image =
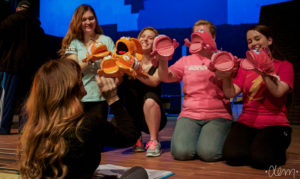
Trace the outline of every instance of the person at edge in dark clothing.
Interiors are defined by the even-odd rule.
[[[21,123],[23,123],[26,119],[26,115],[22,114],[21,106],[29,92],[32,82],[33,77],[38,68],[47,60],[46,56],[44,42],[45,35],[43,30],[40,26],[40,22],[33,14],[31,4],[27,1],[20,1],[16,9],[16,12],[10,15],[3,20],[0,25],[0,81],[1,87],[0,93],[2,97],[0,108],[2,107],[0,119],[0,134],[10,134],[10,131],[14,114],[19,114]]]

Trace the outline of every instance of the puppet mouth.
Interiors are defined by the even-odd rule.
[[[117,54],[120,55],[124,55],[127,51],[128,53],[128,48],[127,47],[123,42],[119,42],[117,48]]]

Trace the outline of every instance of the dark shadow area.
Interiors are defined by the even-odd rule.
[[[109,147],[105,146],[102,151],[102,153],[116,150],[121,149],[119,148]]]
[[[274,33],[274,37],[276,41],[277,46],[280,51],[287,60],[293,64],[295,76],[293,93],[288,97],[288,117],[289,121],[293,124],[300,124],[300,88],[300,46],[299,41],[300,33],[299,29],[300,25],[299,15],[300,5],[300,1],[291,1],[261,7],[260,18],[259,23],[264,24],[270,27]]]
[[[161,145],[162,153],[169,152],[170,152],[171,146],[171,141],[160,141]]]

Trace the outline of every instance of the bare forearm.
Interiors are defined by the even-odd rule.
[[[89,64],[88,62],[79,62],[78,59],[77,55],[74,54],[70,54],[66,56],[67,58],[75,61],[80,65],[82,71],[86,70]]]
[[[111,105],[120,99],[119,98],[118,96],[116,96],[106,99],[106,101],[108,105]]]
[[[79,62],[79,64],[81,68],[82,71],[85,71],[88,67],[90,64],[87,62]]]
[[[278,79],[274,79],[271,77],[267,75],[262,75],[264,81],[270,93],[275,97],[279,98],[281,97],[288,92],[289,88],[289,86],[285,83],[281,81]]]
[[[232,78],[225,78],[227,79],[223,79],[223,90],[224,94],[227,98],[231,98],[236,96],[240,91],[238,87],[237,86],[233,84]]]
[[[158,74],[160,81],[165,82],[176,82],[177,80],[176,76],[170,71],[169,72],[168,65],[168,61],[160,61],[159,64],[158,70]]]
[[[166,61],[161,61],[159,64],[158,71],[158,75],[161,81],[165,82],[167,81],[168,71],[168,62]]]
[[[119,98],[117,92],[117,87],[118,79],[116,78],[106,78],[102,76],[103,77],[96,76],[95,79],[98,85],[98,88],[100,93],[106,100],[108,104],[108,105],[112,105],[114,103],[119,100]]]
[[[158,77],[158,74],[155,78],[154,76],[149,76],[145,78],[146,77],[137,76],[138,81],[139,80],[146,85],[153,87],[157,87],[155,86],[159,85],[160,81]]]
[[[215,70],[216,78],[222,80],[222,86],[224,95],[228,98],[231,98],[237,95],[241,92],[241,90],[238,86],[233,83],[232,72],[233,71],[223,71]]]

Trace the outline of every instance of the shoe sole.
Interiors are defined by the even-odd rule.
[[[153,153],[146,153],[146,156],[149,157],[157,157],[161,155],[161,150],[160,153],[155,153],[157,154]]]

